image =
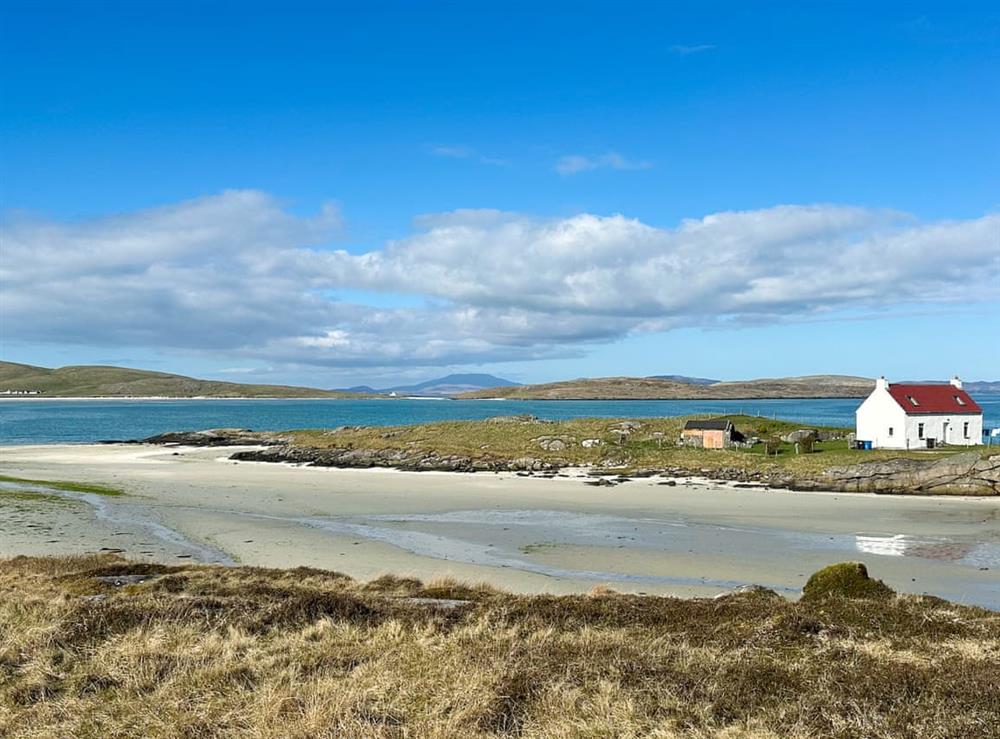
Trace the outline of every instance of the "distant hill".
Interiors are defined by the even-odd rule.
[[[367,385],[361,385],[348,388],[339,389],[340,392],[355,394],[378,394],[380,391],[373,388]]]
[[[970,393],[1000,393],[1000,381],[973,381],[969,382],[963,382],[963,389]]]
[[[0,361],[0,392],[9,391],[13,392],[38,391],[40,397],[265,397],[288,398],[321,397],[347,397],[344,392],[289,386],[245,384],[196,379],[174,374],[109,366],[70,366],[54,369]]]
[[[559,400],[564,399],[743,399],[833,397],[861,398],[869,394],[874,386],[874,380],[854,376],[817,375],[798,377],[761,379],[735,382],[720,382],[712,384],[696,384],[656,378],[633,378],[629,377],[587,378],[547,384],[492,388],[463,394],[462,399],[485,398],[537,399]]]
[[[657,375],[655,376],[651,376],[651,379],[656,379],[667,380],[686,384],[701,385],[711,385],[720,382],[719,380],[679,375]]]
[[[1000,393],[1000,381],[963,381],[963,389],[972,394],[979,393]],[[901,382],[920,384],[928,384],[935,385],[948,384],[948,381],[936,380],[902,380]]]
[[[453,374],[415,384],[390,387],[382,389],[375,389],[366,385],[358,386],[346,389],[345,392],[352,392],[372,394],[385,394],[394,393],[398,395],[408,395],[430,397],[449,397],[468,392],[497,387],[516,387],[517,383],[498,377],[486,374]]]

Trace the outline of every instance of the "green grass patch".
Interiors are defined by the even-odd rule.
[[[42,480],[22,478],[4,475],[0,475],[0,483],[28,484],[62,491],[71,492],[89,493],[108,496],[121,496],[125,495],[123,490],[105,485],[92,483],[84,483],[69,481],[60,481]]]
[[[6,503],[13,501],[15,504],[20,502],[41,503],[45,503],[55,505],[72,505],[78,502],[50,493],[46,493],[13,489],[0,488],[0,500]]]
[[[532,554],[554,549],[559,545],[554,542],[538,542],[536,543],[531,543],[524,545],[519,548],[521,553],[526,554]]]

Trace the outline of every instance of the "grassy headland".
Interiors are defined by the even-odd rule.
[[[706,384],[694,384],[652,377],[644,378],[627,377],[587,378],[553,383],[494,388],[462,394],[456,397],[466,399],[499,398],[545,400],[620,400],[643,399],[745,399],[837,397],[862,398],[869,394],[874,386],[874,381],[866,378],[834,375],[808,376],[764,379]]]
[[[811,454],[794,454],[794,444],[781,443],[778,456],[764,456],[761,445],[750,449],[707,450],[678,445],[677,441],[687,417],[664,417],[636,419],[591,418],[551,421],[517,416],[475,421],[444,422],[397,427],[352,427],[330,430],[302,430],[286,432],[280,435],[300,447],[382,450],[400,449],[488,461],[508,460],[528,456],[563,466],[587,465],[629,471],[675,467],[703,470],[736,467],[762,471],[818,471],[832,466],[900,458],[925,459],[934,454],[923,451],[901,452],[885,450],[862,452],[849,449],[845,438],[816,442]],[[742,434],[764,438],[780,436],[802,428],[812,428],[846,438],[849,429],[807,426],[793,422],[752,416],[727,416]],[[942,449],[938,455],[954,453]]]
[[[541,420],[530,416],[506,416],[477,421],[447,422],[395,427],[346,427],[334,429],[258,433],[236,430],[166,434],[148,441],[206,446],[265,445],[265,449],[236,452],[232,457],[236,461],[285,462],[335,467],[388,467],[406,470],[555,472],[564,467],[589,466],[591,474],[702,476],[800,489],[858,492],[1000,495],[1000,453],[985,446],[909,451],[860,451],[849,448],[846,429],[811,429],[821,439],[806,446],[779,440],[793,431],[802,430],[800,424],[750,416],[727,416],[745,437],[759,440],[753,446],[718,450],[697,448],[681,444],[679,438],[685,418]]]
[[[639,737],[816,737],[994,737],[1000,735],[1000,614],[927,597],[897,596],[879,586],[840,588],[840,573],[797,603],[758,589],[707,600],[631,596],[600,589],[582,596],[523,596],[446,580],[427,583],[388,576],[366,583],[327,571],[130,564],[113,556],[18,558],[0,562],[0,734],[12,737],[235,737]]]
[[[0,361],[0,392],[7,391],[15,392],[38,391],[40,397],[196,397],[297,398],[320,397],[352,397],[349,393],[290,386],[248,384],[203,380],[173,374],[108,366],[68,366],[55,369]]]

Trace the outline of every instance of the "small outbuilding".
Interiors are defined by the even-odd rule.
[[[728,447],[733,443],[735,430],[732,422],[727,419],[694,419],[686,422],[682,431],[681,438],[682,444],[712,449],[720,449]]]

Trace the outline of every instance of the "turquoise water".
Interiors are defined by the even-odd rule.
[[[855,411],[861,400],[853,399],[755,400],[696,401],[675,400],[653,401],[562,401],[357,400],[28,400],[0,399],[0,444],[80,443],[141,438],[169,431],[194,430],[218,427],[234,427],[269,430],[367,425],[394,425],[449,420],[475,420],[492,416],[528,413],[548,420],[587,417],[647,417],[695,414],[728,414],[743,413],[788,419],[806,424],[853,427]],[[987,428],[1000,426],[1000,394],[977,394],[976,399],[984,409]]]

